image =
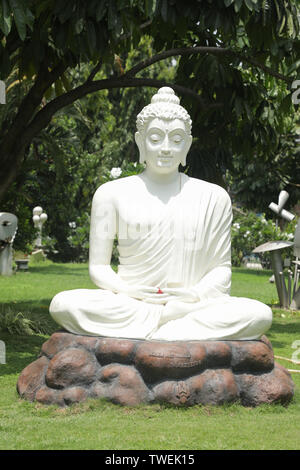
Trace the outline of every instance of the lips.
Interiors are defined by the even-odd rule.
[[[173,156],[171,155],[167,156],[159,156],[158,159],[159,160],[163,162],[166,161],[164,162],[168,162],[173,159]]]
[[[172,166],[173,158],[174,157],[171,156],[167,157],[158,157],[157,162],[157,166],[160,167],[165,166],[167,167]]]

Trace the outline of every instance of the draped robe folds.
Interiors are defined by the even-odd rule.
[[[156,287],[162,290],[167,287],[192,289],[198,300],[194,302],[185,302],[179,298],[164,305],[145,302],[121,293],[116,293],[103,289],[79,289],[62,292],[53,298],[49,311],[56,322],[72,333],[142,339],[173,340],[250,339],[258,339],[271,326],[272,316],[270,308],[255,300],[230,296],[231,272],[231,253],[230,230],[232,217],[231,202],[228,193],[219,186],[181,174],[181,187],[179,192],[168,201],[158,213],[154,206],[142,207],[138,197],[132,197],[133,192],[126,191],[128,184],[136,185],[137,192],[147,190],[141,176],[134,176],[107,183],[99,188],[104,205],[111,204],[111,198],[114,193],[119,257],[118,274],[123,281],[132,286],[140,285]],[[162,309],[169,309],[171,319],[161,325]]]

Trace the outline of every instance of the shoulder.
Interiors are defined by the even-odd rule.
[[[217,202],[221,202],[225,205],[231,205],[231,199],[227,191],[222,187],[216,184],[212,183],[199,179],[191,177],[186,177],[188,185],[189,185],[191,190],[197,194],[204,194],[210,197],[210,199],[214,199]]]
[[[122,195],[127,189],[135,185],[137,180],[136,175],[126,177],[110,181],[105,183],[98,187],[93,197],[93,201],[99,202],[104,201],[110,201],[112,202],[123,196]]]

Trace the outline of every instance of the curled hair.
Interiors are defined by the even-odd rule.
[[[173,89],[168,87],[161,87],[158,91],[152,98],[150,104],[144,107],[138,115],[136,120],[137,130],[141,133],[143,133],[147,125],[152,119],[157,118],[169,120],[178,119],[182,120],[184,122],[187,133],[191,135],[192,122],[190,117],[186,110],[179,104],[180,100],[175,94]]]

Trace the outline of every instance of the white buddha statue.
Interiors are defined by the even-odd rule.
[[[163,87],[153,96],[151,104],[145,107],[137,117],[137,130],[135,137],[140,152],[140,161],[147,164],[143,173],[105,183],[97,189],[93,199],[91,218],[89,264],[90,276],[98,289],[79,289],[62,292],[56,295],[50,304],[50,312],[55,321],[70,333],[125,338],[168,340],[248,340],[260,338],[271,326],[272,312],[268,306],[256,300],[230,296],[231,274],[231,251],[230,230],[232,218],[231,202],[226,190],[216,185],[190,177],[178,171],[179,164],[185,165],[186,157],[192,141],[190,117],[171,88]],[[116,236],[118,240],[119,264],[117,272],[112,269],[111,262],[113,243]]]

